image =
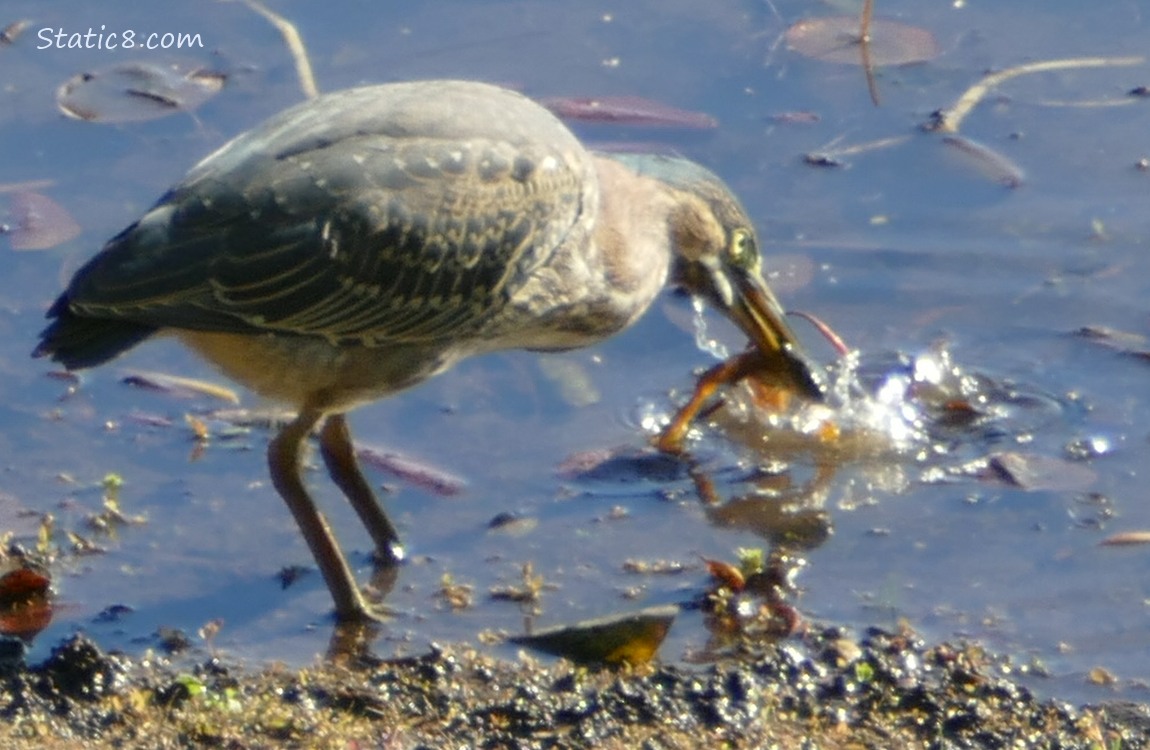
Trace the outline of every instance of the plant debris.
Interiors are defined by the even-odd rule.
[[[53,747],[51,738],[67,738],[67,745],[130,748],[185,747],[448,747],[585,748],[664,747],[789,748],[996,747],[1082,750],[1147,748],[1148,719],[1138,706],[1120,702],[1080,708],[1042,699],[1000,675],[1021,667],[969,644],[927,646],[912,632],[871,628],[858,635],[840,627],[821,627],[801,636],[704,667],[655,666],[591,669],[564,662],[544,667],[527,658],[517,663],[497,660],[466,647],[434,647],[425,654],[392,661],[366,660],[356,668],[332,664],[297,670],[277,665],[256,673],[211,655],[189,667],[154,653],[145,659],[105,654],[83,634],[59,644],[41,664],[28,665],[19,641],[0,642],[0,665],[6,677],[0,699],[0,745],[13,750]]]
[[[123,63],[99,70],[77,74],[59,87],[56,96],[58,108],[68,117],[91,122],[118,123],[156,119],[180,112],[192,111],[222,90],[226,78],[224,74],[200,67],[174,63],[165,64],[149,62]]]

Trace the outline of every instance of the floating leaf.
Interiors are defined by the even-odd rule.
[[[38,250],[51,248],[68,241],[79,235],[81,228],[71,215],[56,202],[39,193],[23,191],[13,193],[10,199],[10,210],[14,225],[9,232],[11,247],[16,250]]]
[[[148,62],[123,63],[97,71],[78,74],[63,84],[57,91],[57,103],[64,115],[81,120],[116,123],[154,119],[180,112],[193,110],[220,91],[226,79],[224,74],[202,68],[178,64],[159,64]]]
[[[855,16],[834,16],[806,19],[798,22],[788,29],[785,36],[788,47],[801,55],[827,62],[863,65],[862,43],[859,18]],[[938,44],[933,34],[928,30],[893,21],[876,19],[870,25],[867,45],[870,64],[875,66],[902,65],[927,61],[939,55]]]
[[[698,129],[712,129],[718,126],[717,119],[705,113],[680,109],[651,100],[635,96],[608,96],[591,98],[553,97],[542,99],[538,102],[561,118],[573,120],[613,123],[628,125]]]
[[[532,634],[512,637],[508,641],[583,664],[643,664],[651,659],[663,641],[679,610],[674,604],[584,621],[572,625],[546,629]]]

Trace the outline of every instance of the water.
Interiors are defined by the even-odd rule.
[[[580,124],[576,132],[591,142],[639,141],[694,157],[729,180],[758,224],[767,259],[797,258],[813,270],[809,280],[782,294],[785,306],[817,313],[859,351],[858,379],[876,396],[824,418],[880,437],[821,448],[774,433],[764,442],[761,418],[722,411],[694,444],[724,504],[707,507],[686,474],[575,480],[556,468],[581,451],[640,447],[692,387],[692,372],[716,361],[698,346],[691,303],[669,294],[634,329],[598,348],[556,356],[546,369],[535,354],[511,353],[471,361],[408,394],[362,409],[351,420],[358,440],[409,454],[467,479],[464,494],[443,498],[373,472],[413,555],[387,601],[400,612],[376,646],[383,653],[421,650],[431,640],[476,640],[481,631],[520,632],[524,615],[515,605],[488,600],[489,588],[519,581],[526,561],[549,582],[537,622],[544,625],[689,598],[707,584],[698,556],[731,560],[736,548],[772,544],[775,510],[812,524],[797,604],[807,618],[855,625],[908,623],[931,638],[971,636],[1023,661],[1041,661],[1052,676],[1028,679],[1040,692],[1076,700],[1142,696],[1149,674],[1147,549],[1098,546],[1109,533],[1150,528],[1143,487],[1150,391],[1146,362],[1071,334],[1086,324],[1146,333],[1148,219],[1144,99],[1107,107],[1066,106],[1065,102],[1127,99],[1124,92],[1147,81],[1147,66],[1048,73],[1009,81],[971,114],[961,132],[1007,155],[1027,173],[1022,188],[1004,189],[917,126],[993,68],[1053,57],[1144,53],[1146,5],[1135,1],[1093,14],[1070,2],[957,7],[889,1],[880,12],[934,30],[945,53],[926,65],[880,71],[881,108],[871,104],[860,69],[804,61],[775,42],[788,23],[823,9],[797,2],[661,2],[606,6],[512,2],[276,4],[303,29],[321,88],[435,76],[482,77],[537,96],[637,94],[719,117],[720,129],[699,133]],[[194,631],[215,618],[225,622],[213,645],[243,659],[308,662],[327,648],[329,597],[314,572],[281,591],[278,570],[311,562],[285,509],[267,482],[262,429],[199,446],[183,417],[219,406],[206,398],[183,400],[119,384],[126,368],[216,377],[170,340],[151,343],[84,377],[75,394],[28,356],[45,307],[82,260],[134,219],[191,165],[236,133],[301,98],[289,58],[268,24],[238,3],[168,2],[161,11],[128,4],[7,2],[1,22],[32,17],[26,44],[0,48],[0,157],[4,182],[53,179],[43,192],[67,208],[84,229],[79,238],[48,252],[5,253],[0,292],[1,491],[19,508],[55,514],[57,526],[96,538],[105,554],[66,557],[55,572],[61,605],[38,649],[79,628],[111,647],[146,649],[160,625]],[[191,114],[120,126],[62,119],[53,104],[54,89],[80,71],[164,54],[218,68],[230,75],[223,91]],[[207,46],[184,53],[35,49],[35,28],[100,26],[201,32]],[[988,397],[979,421],[942,426],[905,387],[931,363]],[[980,477],[970,463],[1004,451],[1051,458],[1088,470],[1028,490]],[[100,482],[110,471],[122,475],[121,505],[148,522],[101,536],[84,519],[100,507]],[[310,479],[363,578],[369,542],[319,470]],[[907,135],[903,144],[847,157],[843,169],[816,168],[802,162],[807,152]],[[661,655],[680,659],[708,640],[699,617],[682,616]],[[435,597],[444,575],[475,587],[475,606],[452,613]],[[729,325],[709,313],[705,349],[737,351],[743,344]],[[641,576],[623,572],[627,559],[682,561],[684,574]],[[507,511],[538,522],[518,535],[487,529],[488,520]],[[835,355],[810,328],[795,323],[817,357],[830,363]],[[1115,673],[1116,688],[1093,687],[1084,677],[1095,666]],[[1104,441],[1106,452],[1082,459],[1067,457],[1082,442]],[[774,114],[817,112],[817,123],[779,122]],[[116,603],[133,610],[112,623],[96,617]],[[8,524],[29,544],[27,522],[12,515]]]

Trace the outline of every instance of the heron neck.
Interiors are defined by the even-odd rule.
[[[663,181],[635,172],[630,166],[611,157],[595,154],[593,160],[597,171],[600,191],[597,221],[592,243],[599,256],[607,287],[621,299],[621,306],[635,311],[634,318],[643,312],[666,283],[672,253],[670,221],[675,202],[672,192]]]

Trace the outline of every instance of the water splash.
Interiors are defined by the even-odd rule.
[[[843,438],[862,438],[874,448],[884,447],[921,459],[950,454],[962,446],[973,456],[1007,438],[1022,443],[1028,432],[1063,409],[1056,398],[972,371],[957,363],[945,343],[937,343],[920,352],[865,360],[856,350],[826,369],[829,383],[827,403],[800,409],[793,427],[808,434],[826,427],[810,424],[821,417],[834,425]]]
[[[707,306],[701,297],[692,296],[692,305],[695,313],[694,318],[695,341],[698,349],[708,353],[716,359],[721,360],[727,359],[730,355],[726,346],[716,339],[710,336],[706,315]]]
[[[908,450],[925,442],[924,413],[910,396],[916,378],[935,379],[931,372],[942,370],[942,365],[923,362],[921,375],[895,370],[876,391],[863,382],[860,371],[861,355],[856,349],[830,366],[824,372],[828,385],[826,402],[821,404],[810,403],[780,413],[755,405],[754,399],[728,395],[726,409],[735,419],[766,431],[791,433],[799,439],[810,438],[823,443],[833,442],[826,436],[866,434],[883,452]],[[698,297],[692,297],[695,342],[698,349],[721,361],[730,357],[729,348],[710,333],[705,302]],[[655,404],[646,404],[637,420],[645,431],[654,433],[666,425],[667,419]]]
[[[913,373],[897,369],[888,373],[875,386],[868,388],[860,376],[861,355],[856,349],[841,360],[833,370],[831,393],[831,404],[841,428],[847,431],[862,431],[886,437],[895,451],[906,451],[925,442],[927,437],[921,405],[910,398],[915,380]]]
[[[772,433],[764,440],[777,448],[784,444],[816,458],[840,460],[892,453],[927,461],[952,454],[960,446],[975,455],[1000,439],[1006,431],[1017,437],[1031,425],[1025,424],[1059,407],[1048,398],[967,370],[956,362],[944,344],[937,344],[918,353],[865,357],[855,350],[827,367],[823,374],[828,389],[824,403],[797,403],[787,410],[776,412],[746,396],[734,396],[726,411],[742,421],[747,433]]]
[[[723,396],[725,405],[712,420],[735,441],[757,446],[771,444],[773,450],[804,453],[814,458],[840,460],[893,453],[925,461],[951,454],[961,446],[973,455],[997,442],[1007,432],[1019,440],[1027,428],[1062,409],[1054,398],[971,371],[957,363],[945,342],[937,342],[918,353],[865,355],[855,350],[828,365],[822,374],[827,385],[825,402],[811,403],[792,397],[790,405],[778,409],[772,398],[763,399],[754,387],[727,388]],[[711,334],[702,299],[692,298],[696,347],[720,361],[730,357],[728,348]],[[657,432],[668,423],[664,403],[646,403],[635,419],[647,433]]]

